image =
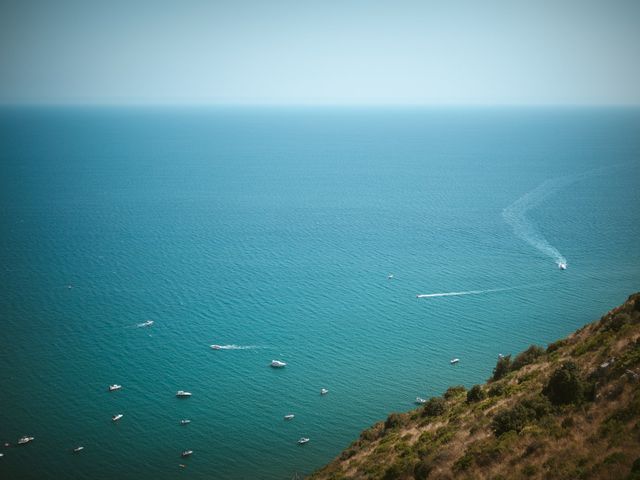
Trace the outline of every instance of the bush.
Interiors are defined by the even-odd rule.
[[[579,376],[578,367],[572,362],[567,362],[553,372],[547,384],[543,390],[543,394],[555,405],[561,405],[581,402],[584,398],[585,390],[585,386]]]
[[[541,356],[545,353],[544,349],[540,347],[535,345],[531,345],[528,349],[524,351],[517,355],[510,367],[510,371],[514,371],[519,369],[526,365],[533,363],[537,358]]]
[[[449,400],[456,397],[460,395],[466,391],[466,389],[463,385],[459,385],[457,386],[453,386],[448,388],[444,395],[443,395],[445,399]]]
[[[444,399],[440,397],[432,397],[423,405],[423,416],[432,417],[438,416],[443,414],[446,410],[446,405]]]
[[[489,389],[488,393],[490,397],[502,396],[506,391],[506,386],[502,383],[497,383],[492,385]]]
[[[417,462],[414,467],[414,480],[426,480],[431,472],[433,468],[432,463],[426,459],[424,459]]]
[[[551,343],[547,346],[546,353],[550,354],[551,353],[556,351],[562,347],[568,344],[567,340],[562,339],[564,340],[559,340],[555,342]]]
[[[391,413],[386,420],[384,426],[386,431],[387,430],[402,426],[406,423],[405,419],[405,415],[398,413]]]
[[[495,415],[491,423],[491,428],[496,436],[497,437],[501,436],[501,435],[510,431],[514,431],[518,433],[524,428],[529,416],[527,410],[521,405],[517,404],[512,409],[504,410]]]
[[[495,381],[500,379],[504,377],[510,371],[511,363],[511,354],[503,357],[499,357],[493,372],[492,378],[489,380]]]
[[[467,397],[466,399],[467,403],[471,403],[483,400],[486,396],[485,393],[480,385],[474,385],[467,393]]]
[[[538,420],[549,414],[552,410],[552,406],[550,402],[547,398],[540,395],[524,399],[519,403],[528,413],[529,418]]]

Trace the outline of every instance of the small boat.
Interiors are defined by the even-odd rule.
[[[185,398],[191,397],[193,395],[189,392],[181,390],[180,390],[176,392],[176,397]]]
[[[311,440],[310,439],[306,437],[302,437],[296,442],[300,445],[302,445],[307,443]]]
[[[34,439],[34,437],[24,436],[18,439],[17,443],[20,445],[26,444],[33,441]]]
[[[8,442],[5,442],[3,446],[6,448],[10,447],[12,445]]]
[[[558,268],[561,270],[566,270],[567,268],[567,263],[565,262],[559,262],[558,264]]]
[[[291,420],[296,416],[293,414],[286,414],[288,415],[284,415],[284,419],[287,420]]]
[[[426,402],[426,400],[425,399],[420,397],[416,397],[415,402],[417,404],[425,404]]]
[[[323,387],[320,391],[320,395],[325,395],[329,393],[329,390],[324,388]]]
[[[75,447],[73,450],[74,453],[77,453],[83,450],[85,448],[82,446],[77,446],[79,447]]]
[[[274,368],[282,368],[286,366],[288,365],[286,364],[288,363],[277,360],[272,360],[270,366]]]
[[[394,275],[393,274],[389,274],[387,278],[389,279],[393,279],[394,277]]]
[[[451,365],[456,364],[461,360],[458,358],[453,358],[450,362]]]
[[[4,454],[2,453],[0,453],[0,458],[4,456]]]
[[[181,457],[187,457],[193,454],[193,451],[191,450],[186,450],[181,453]]]
[[[153,325],[154,323],[154,321],[152,320],[148,320],[142,323],[138,324],[138,327],[148,327]]]
[[[113,422],[117,422],[119,420],[123,417],[123,414],[117,414],[113,416],[112,419]]]
[[[498,356],[498,358],[502,359],[503,357],[504,359],[504,355],[501,353],[499,353]]]
[[[190,421],[192,420],[186,419],[182,419],[180,422],[181,425],[186,425],[192,422]]]
[[[112,384],[114,385],[109,385],[108,390],[109,391],[114,391],[118,390],[122,388],[122,386],[117,384]]]
[[[214,344],[209,347],[215,350],[219,350],[223,348],[221,347],[223,346],[219,345]]]

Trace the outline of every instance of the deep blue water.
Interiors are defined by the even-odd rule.
[[[548,343],[595,319],[640,287],[640,110],[634,109],[48,109],[3,109],[0,113],[0,442],[14,442],[22,434],[37,437],[28,447],[2,449],[0,474],[3,478],[172,479],[179,475],[196,479],[284,479],[310,472],[331,460],[365,428],[393,411],[411,409],[414,398],[440,394],[448,385],[481,383],[490,375],[498,353],[517,353],[531,343]],[[541,238],[568,260],[569,268],[563,273],[539,246]],[[496,290],[468,295],[417,299],[416,294]],[[210,343],[260,348],[213,351]],[[272,358],[290,363],[283,371],[267,367]],[[177,389],[192,391],[192,399],[175,399]],[[504,215],[520,199],[516,220]],[[186,447],[196,452],[185,462],[179,455]],[[122,391],[107,393],[110,383],[123,384]],[[301,435],[312,439],[305,447],[295,445]],[[135,328],[149,318],[156,322],[151,328]],[[69,453],[76,444],[86,446],[80,455]],[[125,415],[117,425],[109,420],[117,412]],[[282,420],[285,413],[297,414],[291,423]],[[180,418],[191,418],[191,425],[179,426]]]

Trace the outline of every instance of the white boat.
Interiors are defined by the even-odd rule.
[[[323,387],[320,391],[321,396],[322,395],[325,395],[329,393],[329,390],[324,388]]]
[[[561,270],[566,270],[567,268],[567,263],[565,262],[559,262],[558,264],[558,268]]]
[[[20,445],[26,444],[33,441],[34,439],[34,437],[24,436],[18,439],[17,443]]]
[[[77,453],[83,450],[85,448],[82,446],[77,446],[79,447],[75,447],[73,450],[74,453]]]
[[[425,404],[426,402],[426,400],[425,399],[420,397],[416,397],[415,402],[417,404]]]
[[[296,416],[293,414],[286,414],[288,415],[284,415],[284,419],[287,420],[291,420]]]
[[[223,346],[219,345],[214,344],[209,347],[215,350],[219,350],[223,348],[221,347]]]
[[[274,368],[282,368],[288,365],[286,364],[288,363],[278,360],[272,360],[270,366]]]
[[[388,279],[393,279],[394,277],[394,275],[393,274],[389,274],[388,277]]]
[[[152,320],[148,320],[142,323],[138,324],[138,327],[148,327],[153,325],[154,323],[154,321]]]
[[[108,390],[110,391],[114,391],[118,390],[122,388],[122,386],[117,384],[112,384],[114,385],[109,385]]]
[[[117,414],[112,417],[112,421],[115,422],[119,420],[123,417],[123,414]]]
[[[180,390],[176,392],[176,397],[187,398],[192,396],[193,395],[189,392],[181,390]]]
[[[300,445],[302,445],[307,443],[311,440],[310,439],[306,437],[302,437],[296,442]]]
[[[186,450],[181,453],[182,458],[183,457],[187,457],[193,454],[193,451],[191,450]]]
[[[180,422],[181,425],[186,425],[192,422],[190,421],[192,420],[186,419],[182,419]]]
[[[456,364],[461,360],[458,358],[453,358],[450,362],[450,364]]]

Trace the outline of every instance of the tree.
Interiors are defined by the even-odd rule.
[[[524,427],[529,417],[527,410],[519,404],[510,409],[501,411],[492,419],[491,427],[497,437],[512,430],[519,433]]]
[[[566,362],[553,372],[547,384],[544,388],[542,393],[555,405],[578,403],[584,399],[585,388],[584,384],[580,378],[578,368],[573,362]]]
[[[517,355],[510,367],[510,371],[514,371],[519,369],[526,365],[533,363],[540,356],[544,355],[545,351],[543,348],[535,345],[532,345],[524,351]]]
[[[506,375],[510,371],[511,363],[511,355],[506,355],[508,356],[499,357],[495,367],[493,371],[493,375],[491,380],[495,381],[500,379]]]
[[[470,403],[480,401],[484,399],[486,395],[485,394],[485,393],[480,385],[474,385],[467,393],[467,400],[466,398],[467,403]]]
[[[431,417],[438,416],[444,413],[446,409],[446,405],[444,399],[440,397],[432,397],[424,404],[423,411],[423,416]]]

